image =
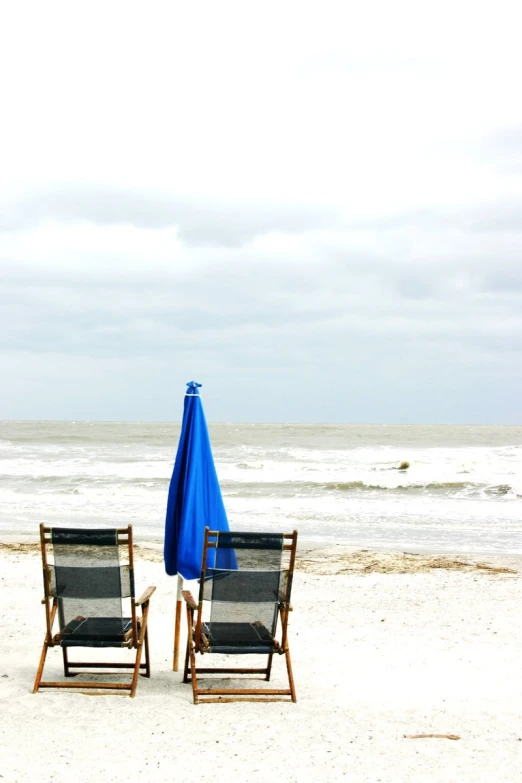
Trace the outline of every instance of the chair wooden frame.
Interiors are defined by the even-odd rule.
[[[287,701],[296,702],[296,694],[288,641],[288,626],[289,614],[292,609],[290,599],[297,544],[297,531],[284,534],[283,551],[289,552],[288,579],[286,583],[286,593],[278,604],[278,624],[281,630],[280,642],[274,639],[272,652],[268,654],[266,666],[261,668],[206,668],[197,666],[196,654],[210,654],[209,643],[203,629],[203,598],[206,562],[208,549],[216,548],[216,537],[219,533],[206,527],[202,560],[199,599],[198,604],[188,590],[182,592],[186,604],[188,635],[183,682],[192,684],[194,704],[210,702],[259,701]],[[263,679],[268,682],[271,676],[273,657],[276,652],[285,656],[289,688],[201,688],[198,683],[198,675],[264,675]]]
[[[41,603],[45,605],[46,633],[32,693],[35,693],[41,688],[64,688],[118,691],[129,690],[131,698],[135,696],[139,675],[150,677],[150,669],[148,625],[149,601],[156,588],[151,585],[137,601],[134,596],[134,587],[131,579],[131,594],[130,598],[132,626],[121,644],[115,644],[111,646],[136,650],[135,662],[98,662],[70,661],[68,655],[68,647],[62,645],[61,633],[52,634],[58,607],[58,597],[52,594],[51,583],[51,574],[52,566],[49,562],[49,550],[52,546],[51,528],[40,524],[40,535],[44,581],[44,597]],[[81,681],[70,682],[42,680],[48,649],[56,646],[62,647],[64,674],[66,678],[77,676],[80,672],[71,670],[76,669],[86,670],[93,669],[97,670],[132,669],[132,679],[130,683]],[[132,525],[117,529],[117,544],[128,547],[129,569],[134,568]],[[137,617],[137,607],[141,607],[141,618]],[[86,644],[85,647],[100,647]],[[144,662],[140,661],[144,652]],[[100,674],[110,673],[101,671]]]

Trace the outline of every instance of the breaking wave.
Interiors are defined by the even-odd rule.
[[[507,484],[491,485],[466,481],[400,483],[393,485],[375,482],[368,482],[361,480],[355,480],[346,482],[320,482],[298,481],[264,482],[240,482],[226,481],[222,482],[222,488],[226,494],[249,496],[255,496],[259,494],[278,495],[315,495],[323,493],[328,494],[360,494],[364,493],[383,494],[427,494],[451,496],[455,497],[464,496],[495,496],[512,495],[518,497],[511,486]]]

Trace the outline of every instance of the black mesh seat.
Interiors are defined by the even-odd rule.
[[[61,646],[91,646],[96,647],[105,646],[110,647],[126,645],[132,632],[132,618],[77,618],[69,622],[61,631]],[[138,621],[138,633],[140,626]]]
[[[298,532],[290,534],[220,532],[210,531],[206,528],[198,605],[187,590],[183,594],[186,602],[189,631],[184,680],[192,682],[194,701],[227,701],[248,698],[271,700],[291,697],[291,701],[296,701],[287,636],[288,614],[291,609],[290,598]],[[274,653],[285,655],[289,684],[288,689],[246,688],[228,688],[214,687],[203,689],[198,686],[197,677],[202,674],[264,675],[265,681],[270,679]],[[197,653],[228,655],[268,655],[267,664],[262,668],[201,668],[196,665]]]
[[[276,652],[273,634],[261,623],[225,623],[213,622],[211,628],[203,624],[202,632],[208,639],[210,651],[223,654],[264,654]]]
[[[149,587],[139,600],[135,600],[132,534],[132,527],[121,529],[96,529],[48,528],[40,525],[42,551],[47,631],[34,687],[34,693],[42,687],[97,688],[116,690],[129,689],[131,697],[135,695],[140,669],[148,678],[150,674],[147,625],[150,597],[156,588]],[[62,649],[65,677],[75,677],[78,669],[133,669],[132,683],[110,682],[59,682],[41,681],[48,649],[59,645]],[[135,661],[110,663],[69,661],[68,648],[93,648],[119,647],[136,649]],[[119,562],[122,547],[127,553],[127,562]],[[57,617],[60,632],[53,634],[53,626]],[[136,609],[142,606],[142,616],[138,619]],[[141,660],[143,650],[145,654],[143,664]]]

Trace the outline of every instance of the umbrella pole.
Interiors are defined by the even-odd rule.
[[[182,600],[182,594],[183,580],[182,576],[178,573],[177,594],[176,612],[175,619],[174,648],[173,667],[173,671],[178,671],[179,657],[180,628],[181,622]]]

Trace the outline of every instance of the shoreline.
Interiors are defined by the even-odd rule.
[[[463,557],[475,559],[479,558],[497,561],[522,561],[522,548],[500,549],[496,547],[486,547],[475,546],[471,548],[457,545],[434,546],[402,542],[381,544],[364,538],[349,541],[341,539],[337,541],[330,536],[320,537],[315,534],[311,537],[298,529],[298,553],[307,550],[331,552],[346,555],[355,552],[367,552],[419,555],[427,557],[434,556],[453,558]],[[0,528],[0,548],[4,545],[27,545],[36,544],[39,548],[39,523],[34,523],[33,532],[28,532],[26,527],[22,530],[18,530],[13,526],[4,529]],[[163,552],[163,532],[146,532],[138,525],[131,523],[133,527],[135,545],[147,550]],[[96,520],[84,520],[81,524],[75,523],[73,527],[107,527],[126,528],[125,524],[110,524]],[[68,527],[66,523],[61,521],[55,524],[45,523],[50,527]],[[286,532],[291,532],[291,525],[281,527]]]
[[[328,576],[344,574],[367,574],[371,573],[392,574],[413,574],[434,571],[457,571],[487,574],[508,574],[515,575],[522,572],[522,555],[514,553],[476,553],[429,551],[360,547],[341,544],[325,544],[303,540],[298,548],[296,562],[296,571],[305,573]],[[7,540],[0,538],[0,556],[14,556],[19,555],[40,556],[40,543],[32,538],[28,540],[18,540],[23,537],[10,536]],[[137,561],[146,561],[159,564],[163,562],[163,553],[162,542],[150,542],[143,543],[134,543],[135,557]]]

